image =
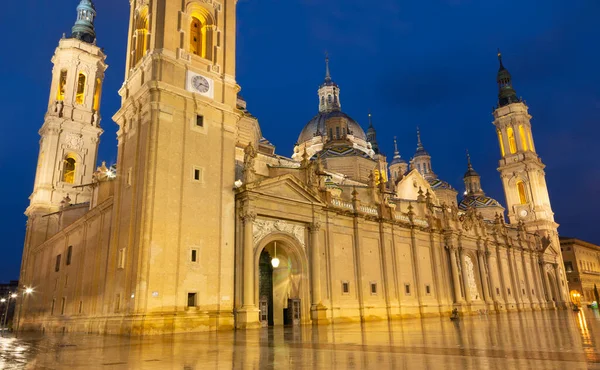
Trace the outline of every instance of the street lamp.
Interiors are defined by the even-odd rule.
[[[5,298],[0,299],[0,302],[6,304],[4,316],[0,322],[1,326],[0,330],[1,330],[3,337],[5,327],[6,327],[8,316],[8,312],[10,304],[10,299],[16,299],[17,295],[16,293],[11,293]]]
[[[18,316],[16,332],[15,333],[15,337],[18,337],[18,335],[20,328],[20,324],[22,308],[25,301],[25,299],[22,299],[22,300],[19,306],[19,312]],[[30,287],[26,287],[23,292],[23,298],[27,297],[28,297],[33,293],[33,289]]]
[[[272,258],[271,263],[273,267],[273,268],[277,268],[279,266],[280,262],[276,255],[276,242],[274,242],[274,258]]]

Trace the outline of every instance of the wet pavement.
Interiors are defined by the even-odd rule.
[[[596,310],[584,309],[578,313],[567,311],[547,311],[466,317],[455,323],[446,318],[434,318],[360,324],[342,324],[319,327],[275,328],[246,331],[186,334],[137,338],[90,335],[23,335],[19,338],[0,338],[0,369],[172,369],[189,370],[212,369],[442,369],[600,369],[600,313]]]

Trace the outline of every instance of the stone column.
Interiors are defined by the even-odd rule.
[[[507,250],[509,269],[511,277],[511,283],[512,289],[511,293],[516,303],[518,309],[521,310],[522,308],[522,302],[519,296],[518,277],[516,270],[516,266],[514,264],[514,260],[513,247],[509,247]]]
[[[490,291],[489,289],[491,301],[495,306],[498,301],[497,297],[496,290],[497,285],[490,267],[489,256],[490,258],[492,251],[491,253],[487,247],[484,253],[485,253],[485,262],[487,269],[487,273],[489,274],[490,286]]]
[[[484,257],[484,251],[478,249],[477,253],[478,257],[478,262],[480,275],[480,279],[482,283],[482,292],[484,299],[486,303],[492,303],[493,299],[492,300],[490,296],[488,276],[488,272],[486,272]]]
[[[557,288],[557,296],[558,294],[557,301],[557,306],[561,307],[562,308],[566,308],[565,301],[565,300],[562,293],[563,293],[563,289],[560,282],[560,277],[557,263],[553,263],[554,273],[555,271],[555,277]]]
[[[523,267],[524,275],[524,279],[527,291],[527,296],[529,299],[529,303],[531,308],[534,309],[534,303],[532,294],[531,289],[532,291],[532,286],[530,280],[529,282],[529,277],[532,274],[528,274],[525,255],[525,251],[524,248],[521,252],[521,262]]]
[[[453,281],[453,285],[455,294],[455,303],[460,304],[464,303],[461,293],[460,286],[460,280],[458,274],[457,268],[458,268],[456,256],[456,248],[451,246],[446,246],[450,254],[451,265],[451,269]]]
[[[507,280],[505,274],[505,270],[503,266],[504,265],[500,246],[496,246],[496,250],[497,256],[498,266],[500,281],[500,288],[502,293],[503,300],[506,306],[510,303],[509,297],[507,293]],[[509,278],[509,286],[510,284],[510,276]],[[508,309],[508,307],[505,308]]]
[[[253,225],[256,215],[255,213],[248,212],[242,216],[243,226],[243,240],[244,238],[243,247],[243,275],[244,279],[243,284],[244,289],[243,292],[243,308],[255,308],[254,295],[254,277],[254,260]]]
[[[321,247],[319,237],[319,232],[321,225],[318,221],[309,225],[311,249],[311,290],[312,296],[311,315],[314,324],[324,324],[328,322],[326,315],[326,309],[322,303],[320,271],[321,271],[320,255]]]
[[[540,257],[539,265],[540,271],[541,269],[541,274],[545,290],[546,303],[550,305],[553,309],[556,305],[556,302],[552,300],[553,296],[552,291],[548,278],[545,267],[545,262]]]

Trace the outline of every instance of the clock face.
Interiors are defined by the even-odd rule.
[[[528,215],[528,211],[524,209],[522,209],[521,211],[520,209],[519,215],[523,218],[527,216]]]
[[[203,94],[208,92],[210,88],[210,85],[208,80],[202,76],[198,75],[193,77],[191,81],[194,88],[198,92]]]

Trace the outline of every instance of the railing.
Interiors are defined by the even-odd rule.
[[[343,201],[339,199],[335,199],[335,198],[331,200],[331,204],[336,207],[348,209],[352,211],[354,211],[354,207],[352,203]]]
[[[361,205],[360,207],[359,205],[359,211],[365,213],[377,216],[379,214],[377,209],[372,207],[366,206]]]

